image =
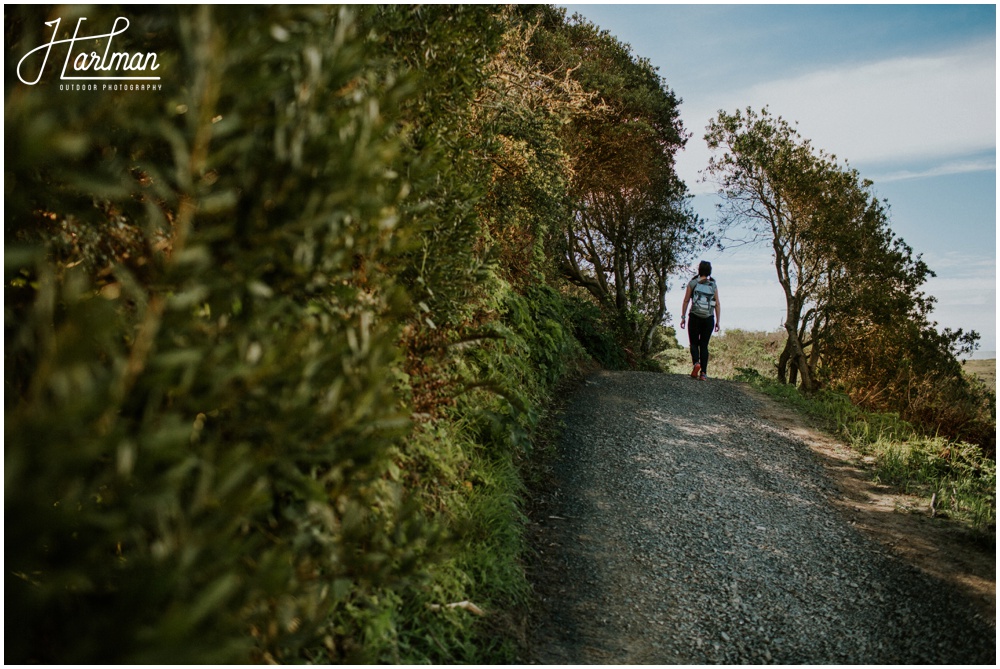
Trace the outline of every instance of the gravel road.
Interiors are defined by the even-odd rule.
[[[996,664],[996,629],[976,614],[964,595],[895,558],[830,504],[831,483],[810,448],[761,417],[761,402],[735,383],[724,381],[699,382],[682,375],[601,371],[590,376],[568,399],[552,485],[539,499],[532,517],[538,560],[530,572],[540,601],[533,617],[529,661],[546,664],[745,663],[810,664]]]

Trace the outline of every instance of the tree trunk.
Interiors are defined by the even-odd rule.
[[[813,388],[812,375],[808,366],[808,361],[803,348],[799,328],[802,318],[803,299],[799,289],[792,291],[792,276],[789,271],[789,259],[781,245],[776,240],[773,247],[775,251],[775,267],[786,298],[786,318],[784,326],[787,334],[786,345],[779,362],[779,381],[783,383],[789,382],[795,384],[797,377],[801,374],[801,388],[806,392],[811,392]],[[792,367],[788,378],[785,374],[789,363]]]
[[[811,372],[808,365],[808,360],[803,350],[797,329],[791,324],[786,322],[786,331],[788,334],[787,346],[790,350],[791,362],[793,368],[792,379],[793,384],[795,381],[795,372],[801,375],[801,389],[808,393],[814,391],[814,385]]]
[[[790,345],[788,340],[786,337],[786,343],[779,357],[777,365],[777,372],[779,384],[788,384],[788,367],[791,354]]]

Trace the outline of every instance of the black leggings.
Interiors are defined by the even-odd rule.
[[[693,315],[689,315],[688,329],[689,339],[692,358],[692,364],[701,364],[701,373],[707,374],[709,357],[708,344],[714,328],[714,317],[703,318]]]

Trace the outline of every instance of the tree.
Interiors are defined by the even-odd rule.
[[[500,48],[487,68],[489,77],[474,103],[475,134],[492,139],[481,158],[491,167],[486,197],[479,206],[487,237],[486,244],[493,253],[498,267],[516,286],[525,287],[540,273],[548,278],[555,275],[544,243],[564,227],[571,214],[568,189],[573,176],[571,158],[565,147],[564,127],[590,112],[594,105],[594,94],[584,91],[582,86],[566,72],[548,71],[530,52],[544,30],[531,20],[532,9],[519,6],[501,9],[507,28]]]
[[[573,178],[571,185],[572,216],[563,230],[559,246],[562,273],[570,282],[587,290],[613,319],[622,343],[640,355],[649,354],[655,329],[663,323],[666,315],[665,300],[671,274],[684,262],[700,225],[688,204],[687,190],[674,171],[674,156],[687,140],[677,112],[680,101],[666,86],[648,60],[634,57],[629,47],[577,16],[541,41],[537,49],[548,69],[567,71],[600,103],[566,128],[565,141],[572,160]]]
[[[966,379],[955,356],[973,350],[979,334],[946,328],[939,332],[931,317],[935,300],[920,289],[934,274],[918,254],[889,228],[889,205],[876,197],[872,183],[835,157],[816,149],[782,118],[749,109],[731,114],[722,111],[709,125],[705,140],[722,155],[712,157],[706,173],[717,180],[724,198],[722,224],[725,230],[747,230],[746,242],[767,242],[772,248],[776,272],[786,297],[786,345],[777,362],[780,382],[799,383],[808,392],[830,383],[846,389],[855,401],[871,409],[896,411],[933,430],[954,436],[971,435],[989,451],[993,442],[985,409],[991,404]]]
[[[821,346],[816,338],[823,326],[824,317],[817,309],[816,294],[824,279],[827,266],[821,229],[823,221],[831,223],[843,211],[836,206],[833,185],[839,171],[831,156],[813,150],[808,140],[803,140],[796,130],[780,117],[774,119],[765,108],[760,115],[748,108],[745,113],[721,113],[710,123],[705,137],[709,147],[724,153],[710,158],[707,174],[717,179],[724,201],[721,224],[724,229],[743,227],[750,232],[749,242],[770,244],[777,277],[785,295],[786,311],[784,326],[787,336],[785,348],[779,358],[778,377],[781,382],[794,382],[798,376],[805,390],[816,388],[815,371]],[[812,345],[817,355],[806,355]]]

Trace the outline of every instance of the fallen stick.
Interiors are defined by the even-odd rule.
[[[474,604],[466,600],[464,601],[452,603],[445,605],[445,608],[461,608],[479,616],[484,616],[485,612]],[[436,604],[432,604],[428,606],[432,610],[441,610],[443,606]]]

